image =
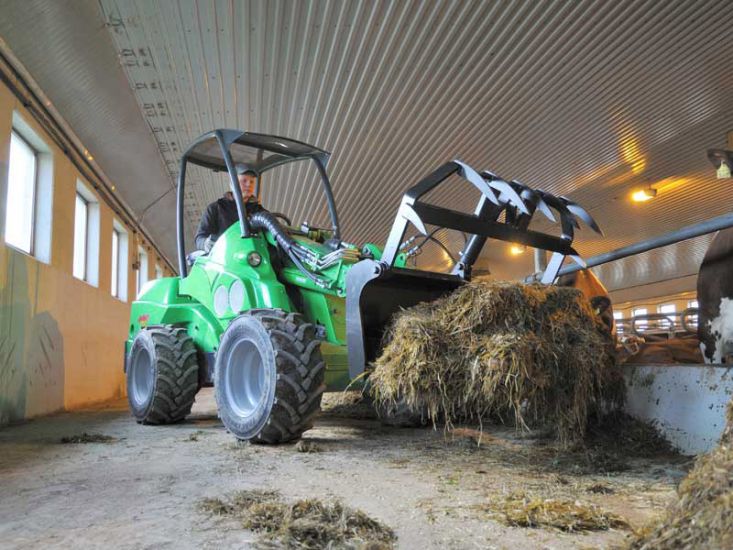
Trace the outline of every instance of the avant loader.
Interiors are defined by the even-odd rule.
[[[288,138],[224,129],[210,132],[198,138],[182,156],[178,186],[177,225],[179,276],[155,280],[146,284],[132,307],[125,357],[128,397],[133,416],[143,424],[164,424],[182,420],[190,411],[198,389],[214,385],[219,414],[226,428],[238,438],[271,444],[296,439],[313,424],[324,391],[342,390],[351,383],[368,381],[368,367],[380,352],[384,331],[395,311],[438,298],[465,283],[488,237],[553,252],[541,280],[552,283],[566,255],[582,263],[571,244],[579,220],[600,231],[588,213],[574,202],[477,170],[458,160],[447,162],[405,192],[386,243],[355,246],[342,240],[336,206],[327,173],[328,151]],[[313,163],[319,174],[331,227],[294,226],[285,215],[261,210],[248,215],[237,181],[235,165],[244,164],[259,177],[275,167],[297,162]],[[186,169],[189,164],[227,173],[240,218],[219,237],[209,253],[186,254],[184,215]],[[466,240],[457,262],[447,274],[408,268],[408,259],[416,253],[415,237],[405,239],[410,224],[425,243],[438,227],[462,232]],[[438,186],[455,184],[455,177],[462,178],[478,191],[479,200],[471,214],[436,206],[422,199]],[[563,232],[559,237],[529,229],[529,223],[537,211],[553,221],[558,214]]]

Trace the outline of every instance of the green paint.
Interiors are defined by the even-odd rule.
[[[327,282],[326,288],[321,288],[294,266],[289,259],[278,259],[272,236],[260,234],[244,239],[239,235],[239,224],[234,224],[218,240],[208,256],[198,258],[185,279],[176,277],[160,279],[147,284],[131,308],[131,317],[126,348],[128,352],[136,334],[145,326],[161,324],[172,324],[185,327],[197,346],[204,352],[216,352],[221,336],[233,319],[242,312],[255,308],[277,308],[288,312],[299,311],[308,321],[323,327],[325,335],[322,351],[327,365],[326,380],[330,390],[342,389],[349,384],[345,328],[345,276],[357,259],[344,259],[318,272],[318,276]],[[227,295],[238,280],[244,286],[244,303],[240,311],[232,311],[228,306],[217,314],[215,299],[217,291]],[[332,250],[312,238],[324,239],[319,230],[296,238],[320,258]],[[248,258],[254,253],[258,254],[262,261],[256,266],[249,265]]]

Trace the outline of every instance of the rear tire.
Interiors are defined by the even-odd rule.
[[[316,338],[315,327],[305,321],[300,314],[274,309],[261,309],[250,311],[234,319],[222,337],[216,360],[215,377],[215,394],[220,417],[226,428],[239,439],[272,444],[298,439],[304,432],[312,427],[312,420],[319,411],[324,385],[325,365],[320,352],[320,341]]]
[[[199,387],[199,367],[196,347],[184,328],[168,326],[156,326],[141,330],[133,341],[127,371],[127,386],[128,402],[133,415],[140,424],[167,424],[182,420],[189,414]]]

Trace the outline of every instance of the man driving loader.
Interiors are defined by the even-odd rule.
[[[202,250],[208,254],[219,236],[234,223],[238,221],[238,214],[235,200],[231,191],[227,191],[222,198],[208,205],[203,214],[195,236],[195,242],[197,249]],[[256,174],[244,164],[236,164],[237,176],[244,205],[248,216],[257,211],[262,209],[255,194],[256,182]]]

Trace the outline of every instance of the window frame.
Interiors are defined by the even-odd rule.
[[[137,285],[136,292],[136,297],[140,297],[139,296],[143,287],[149,280],[149,257],[147,252],[142,245],[138,245],[137,254],[137,262],[138,266],[136,280]],[[143,267],[145,272],[144,279],[143,278]]]
[[[72,268],[72,275],[76,278],[83,281],[88,282],[89,269],[89,233],[90,201],[77,189],[75,193],[74,228]],[[83,204],[85,213],[84,216],[83,239],[83,251],[81,259],[83,264],[81,276],[75,272],[77,251],[77,246],[76,224],[78,212],[77,208],[81,202]]]
[[[10,188],[10,157],[8,157],[8,174],[5,205],[5,216],[3,232],[3,241],[5,245],[24,254],[31,256],[35,256],[36,242],[37,200],[39,183],[40,159],[41,151],[30,142],[14,124],[11,128],[11,148],[13,135],[26,146],[33,154],[33,159],[34,169],[32,187],[31,206],[30,234],[29,251],[19,247],[15,244],[8,242],[7,237],[8,211],[10,206],[8,200],[8,196]]]
[[[112,296],[116,298],[120,298],[120,267],[121,245],[121,236],[119,231],[113,224],[112,231],[111,265],[111,284],[110,291]]]
[[[677,312],[675,303],[663,303],[665,304],[660,304],[657,309],[658,314],[664,314],[666,315],[670,314],[674,316]],[[666,309],[670,309],[671,307],[671,311],[663,311]]]
[[[641,320],[637,323],[634,321],[638,315],[648,315],[648,307],[637,307],[632,309],[632,322],[637,328],[638,332],[644,332],[648,330],[649,326],[648,320]],[[636,313],[642,311],[643,309],[643,313]]]
[[[113,269],[112,277],[116,279],[117,285],[117,293],[112,293],[112,285],[110,285],[110,294],[115,298],[123,302],[128,302],[130,267],[130,263],[129,234],[125,226],[114,218],[112,222],[113,238],[116,233],[118,239],[117,250],[113,248],[111,262],[114,268],[114,254],[117,254],[117,266],[116,274]]]
[[[101,212],[99,198],[89,185],[84,182],[81,178],[77,178],[74,213],[74,232],[72,256],[72,274],[77,280],[81,280],[95,287],[99,287],[100,263],[100,246]],[[82,279],[75,271],[75,262],[77,251],[76,223],[77,219],[77,199],[81,200],[86,205],[86,223],[84,237],[84,275]]]

